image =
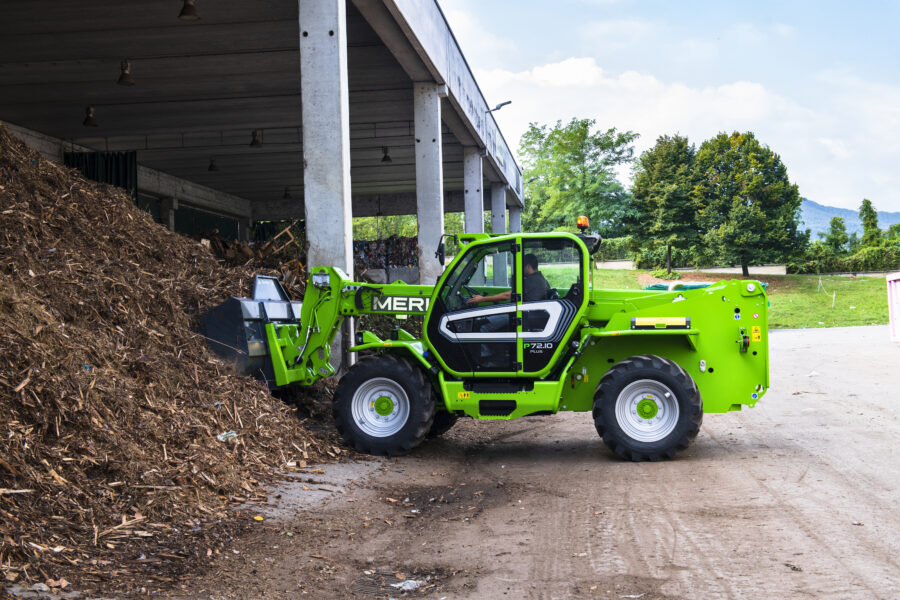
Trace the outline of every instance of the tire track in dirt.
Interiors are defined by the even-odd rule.
[[[808,472],[798,483],[807,483],[781,493],[776,487],[779,482],[786,483],[785,479],[769,482],[773,474],[770,469],[760,473],[751,465],[746,470],[757,486],[769,496],[774,506],[769,512],[769,518],[778,525],[777,529],[785,531],[780,540],[785,549],[788,541],[795,551],[787,553],[805,557],[813,553],[813,566],[798,567],[793,562],[785,563],[789,568],[815,569],[817,582],[811,591],[818,598],[848,599],[853,598],[892,598],[878,590],[878,585],[897,590],[898,578],[887,575],[873,587],[869,582],[873,577],[872,568],[879,560],[887,562],[897,571],[897,563],[890,550],[875,542],[861,539],[853,529],[849,515],[843,515],[844,510],[821,496],[810,497],[811,489],[808,482],[813,481]],[[881,505],[880,498],[867,493],[830,465],[819,463],[815,466],[825,466],[819,474],[823,477],[820,488],[827,491],[830,498],[844,498],[863,495],[867,504]],[[800,444],[792,444],[801,457],[810,456],[808,450]],[[753,425],[743,430],[763,443],[763,438],[753,430],[757,426]],[[730,453],[734,452],[712,434],[708,434],[713,441]],[[845,553],[838,550],[850,546],[850,537],[858,549]],[[801,581],[810,579],[800,575]]]

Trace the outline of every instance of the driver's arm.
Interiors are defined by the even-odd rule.
[[[484,302],[498,302],[509,301],[511,298],[511,290],[507,290],[503,292],[489,296],[476,295],[468,300],[468,304],[478,304]]]

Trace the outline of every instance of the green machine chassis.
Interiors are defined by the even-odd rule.
[[[704,413],[721,413],[755,405],[769,387],[768,355],[767,296],[763,285],[756,281],[738,280],[722,281],[697,289],[643,290],[592,290],[588,248],[580,237],[565,233],[492,235],[474,234],[459,236],[461,247],[435,286],[352,282],[339,268],[314,267],[302,305],[300,324],[267,324],[266,333],[277,385],[309,384],[335,373],[330,363],[331,344],[345,319],[367,314],[424,315],[423,338],[417,339],[399,327],[387,341],[368,331],[357,331],[351,352],[366,352],[399,358],[414,369],[435,397],[437,422],[459,414],[481,419],[506,419],[568,411],[593,411],[598,430],[610,447],[620,455],[635,459],[671,456],[692,441]],[[455,265],[483,245],[509,242],[509,248],[519,249],[530,240],[549,240],[555,238],[573,240],[583,255],[580,267],[586,293],[560,343],[547,350],[552,354],[545,367],[530,373],[521,368],[529,344],[517,342],[515,370],[470,372],[454,370],[429,337],[433,308]],[[639,443],[644,425],[671,420],[673,411],[665,408],[669,395],[697,397],[681,403],[681,412],[690,411],[697,427],[674,447],[659,450],[645,438],[646,453],[622,447],[614,434],[609,440],[610,420],[620,423],[612,428],[618,436],[632,428]],[[371,406],[376,419],[393,408],[392,393],[373,392]],[[602,394],[617,394],[619,408],[603,409]],[[523,336],[521,295],[516,302],[516,334]],[[410,448],[402,447],[367,447],[375,453],[397,454]],[[522,250],[514,252],[516,272],[522,271]]]

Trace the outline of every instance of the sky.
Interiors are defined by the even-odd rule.
[[[759,141],[778,153],[802,196],[822,204],[857,210],[863,198],[869,198],[878,210],[900,211],[900,0],[848,2],[791,0],[698,1],[628,0],[438,0],[489,105],[510,99],[513,103],[493,114],[514,153],[529,122],[549,124],[574,118],[595,118],[598,127],[633,131],[641,135],[635,145],[636,155],[652,146],[660,135],[682,134],[697,145],[721,132],[753,131]],[[620,178],[629,186],[631,172],[623,170]]]

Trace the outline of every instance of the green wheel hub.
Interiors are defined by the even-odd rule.
[[[639,416],[644,419],[649,420],[654,418],[659,413],[659,407],[653,398],[649,397],[645,397],[638,402],[636,409]]]
[[[381,396],[374,401],[374,409],[377,414],[383,417],[391,415],[394,409],[394,401],[390,398],[386,396]]]

